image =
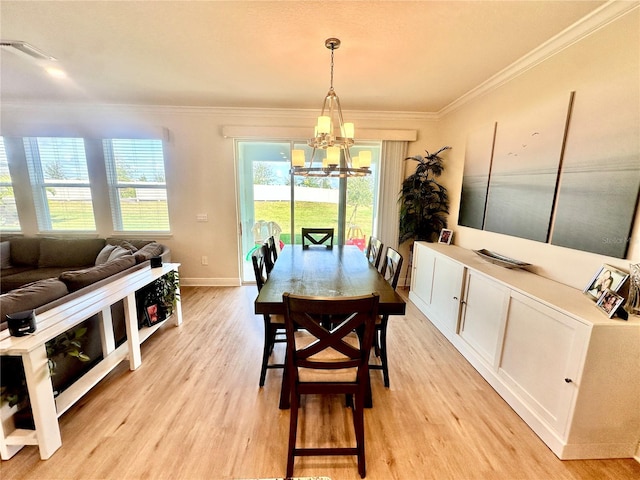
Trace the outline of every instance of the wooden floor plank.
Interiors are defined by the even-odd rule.
[[[128,371],[126,363],[119,366],[60,418],[63,445],[48,461],[40,461],[37,447],[26,447],[13,458],[0,464],[0,476],[3,480],[106,479],[243,479],[283,477],[285,471],[289,413],[278,409],[281,371],[269,370],[264,388],[258,386],[263,331],[261,319],[253,314],[254,286],[228,288],[210,287],[182,287],[184,325],[177,327],[167,324],[142,345],[143,365],[135,372]],[[405,316],[391,318],[388,336],[391,388],[384,388],[381,372],[372,372],[374,407],[365,412],[367,478],[372,480],[453,479],[531,480],[640,479],[640,465],[632,459],[572,461],[560,461],[503,400],[410,302]],[[339,396],[323,401],[311,396],[304,398],[298,445],[310,446],[352,441],[351,414]],[[359,479],[355,458],[338,457],[296,459],[296,476],[326,476],[334,480]],[[282,345],[278,345],[275,355],[282,357]]]

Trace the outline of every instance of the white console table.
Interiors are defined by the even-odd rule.
[[[75,298],[37,316],[37,330],[32,334],[21,337],[10,337],[6,329],[0,338],[0,356],[21,356],[24,367],[27,386],[36,430],[16,429],[13,423],[12,412],[8,411],[1,417],[2,436],[0,446],[0,453],[3,460],[9,459],[25,445],[38,445],[42,460],[49,458],[62,444],[58,418],[122,361],[128,358],[131,371],[137,369],[142,363],[140,344],[144,341],[167,321],[139,330],[135,298],[135,292],[171,271],[178,272],[179,263],[166,263],[157,268],[145,267],[119,278],[84,295]],[[67,331],[95,314],[99,314],[100,318],[103,359],[55,399],[49,374],[45,343]],[[127,341],[116,349],[110,307],[120,300],[124,301]],[[182,311],[179,297],[171,321],[177,326],[182,323]]]
[[[639,454],[640,430],[640,318],[631,315],[627,321],[618,318],[610,319],[581,291],[520,269],[508,269],[487,262],[471,251],[456,246],[415,242],[410,299],[535,432],[560,459],[625,458]]]

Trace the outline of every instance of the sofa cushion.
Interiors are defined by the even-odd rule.
[[[56,267],[38,268],[17,267],[7,270],[10,272],[15,272],[10,275],[5,275],[5,271],[2,272],[1,287],[3,293],[37,281],[52,278],[58,278],[61,273],[62,273],[72,269],[68,267]]]
[[[40,255],[38,267],[74,267],[94,265],[96,258],[105,244],[105,240],[100,238],[92,239],[42,239],[40,245]]]
[[[151,242],[139,249],[134,255],[137,263],[140,263],[146,261],[155,256],[160,256],[163,252],[163,246],[156,242]]]
[[[59,279],[65,283],[70,293],[78,290],[126,269],[136,264],[135,258],[131,255],[126,255],[115,260],[109,261],[103,264],[84,269],[65,272],[60,275]]]
[[[0,269],[6,269],[11,267],[11,251],[10,249],[11,245],[9,241],[2,241],[0,244]]]
[[[26,265],[36,267],[38,266],[40,251],[40,238],[32,237],[26,237],[24,238],[13,238],[10,240],[11,246],[10,252],[11,256],[11,265],[18,266]]]
[[[34,309],[40,306],[62,297],[68,293],[68,289],[64,283],[56,278],[50,278],[25,285],[19,288],[0,296],[0,310],[2,313],[2,323],[1,330],[6,329],[6,315],[17,312]]]

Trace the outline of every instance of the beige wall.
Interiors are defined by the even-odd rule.
[[[166,165],[171,235],[157,238],[170,246],[173,260],[182,263],[181,274],[184,284],[235,285],[240,284],[239,247],[235,163],[234,158],[234,139],[223,137],[222,130],[224,126],[270,127],[306,127],[311,133],[318,111],[248,110],[168,107],[36,105],[3,104],[0,133],[5,136],[52,135],[61,134],[100,138],[122,135],[159,136],[169,140],[165,144]],[[345,112],[345,117],[355,122],[358,129],[419,130],[417,144],[433,144],[436,128],[429,115]],[[99,236],[112,235],[108,209],[104,209],[107,218],[97,219]],[[37,234],[35,217],[26,222],[33,227],[24,229],[26,234]],[[208,213],[208,223],[196,223],[196,214]],[[201,256],[208,256],[209,266],[201,266]]]
[[[625,116],[625,123],[616,131],[617,137],[602,138],[599,152],[605,162],[608,154],[614,157],[619,149],[631,151],[640,162],[640,12],[637,9],[523,73],[507,83],[467,103],[442,117],[439,124],[441,144],[450,144],[453,148],[448,154],[447,170],[444,181],[452,193],[450,225],[455,231],[454,243],[469,249],[484,248],[534,264],[538,273],[581,290],[604,262],[629,270],[629,262],[640,262],[640,216],[637,211],[627,257],[622,260],[494,233],[458,226],[457,221],[464,164],[466,139],[468,134],[518,112],[529,112],[538,102],[577,91],[571,123],[575,137],[578,128],[589,129],[596,135],[605,127],[604,123],[617,121],[617,111]],[[604,116],[596,115],[598,111],[609,112]]]
[[[240,282],[237,203],[233,140],[222,136],[224,126],[310,128],[318,111],[286,110],[246,110],[168,107],[36,105],[10,104],[3,102],[0,120],[0,134],[7,136],[61,134],[94,137],[132,134],[166,136],[167,177],[172,235],[160,239],[171,247],[174,260],[182,263],[182,277],[186,284],[234,285]],[[629,104],[640,108],[640,41],[639,37],[640,13],[637,9],[500,86],[442,115],[368,112],[345,112],[345,116],[360,129],[412,129],[418,132],[418,140],[409,144],[408,155],[423,155],[425,149],[433,151],[446,144],[454,148],[445,154],[445,172],[441,180],[450,191],[451,203],[450,227],[455,230],[454,243],[467,248],[485,248],[532,263],[540,274],[581,289],[603,262],[625,268],[640,261],[640,220],[637,214],[627,259],[616,259],[503,235],[457,226],[457,221],[467,133],[497,121],[509,113],[529,110],[538,101],[563,92],[600,98],[612,81],[624,86]],[[636,112],[628,132],[632,132],[622,142],[630,142],[638,156],[640,112]],[[109,218],[100,218],[98,235],[111,235]],[[583,117],[581,121],[597,129],[600,118]],[[195,222],[198,213],[208,213],[208,223]],[[405,162],[405,174],[412,173],[414,162]],[[209,256],[209,266],[202,266],[200,260],[203,255]],[[35,219],[30,218],[28,224],[35,226]]]

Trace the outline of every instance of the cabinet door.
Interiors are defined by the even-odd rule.
[[[433,271],[435,255],[433,251],[415,241],[413,253],[413,267],[411,287],[411,292],[427,305],[431,304],[431,296],[433,280]]]
[[[464,274],[464,266],[445,257],[437,254],[434,260],[434,273],[432,286],[431,303],[431,319],[438,323],[439,327],[447,329],[451,333],[457,333],[458,316],[461,299],[462,285]]]
[[[517,292],[512,292],[501,360],[499,370],[499,375],[530,409],[536,413],[563,438],[566,432],[573,405],[573,400],[580,382],[581,368],[586,350],[590,333],[589,326]]]
[[[497,364],[505,322],[510,290],[502,285],[474,271],[468,271],[467,278],[465,296],[463,303],[463,315],[460,328],[460,336],[479,354],[480,358],[495,369]]]

